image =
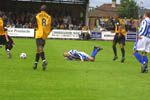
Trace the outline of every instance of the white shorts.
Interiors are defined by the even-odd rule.
[[[150,51],[150,38],[143,36],[142,35],[142,39],[137,39],[135,45],[134,46],[134,50],[141,51],[141,52],[145,52],[149,53]]]
[[[80,53],[88,58],[89,57],[91,57],[86,53],[81,51]]]

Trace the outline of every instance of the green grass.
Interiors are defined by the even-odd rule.
[[[126,60],[124,64],[120,63],[121,57],[120,49],[118,44],[118,53],[119,59],[116,61],[112,61],[113,56],[112,47],[112,41],[82,41],[76,40],[78,41],[72,40],[46,40],[45,52],[48,63],[47,71],[42,71],[42,63],[41,59],[37,70],[33,70],[32,67],[34,63],[36,49],[35,40],[33,39],[24,39],[14,38],[16,45],[11,52],[13,56],[13,59],[8,59],[4,50],[4,47],[0,49],[0,100],[150,100],[150,95],[149,97],[150,90],[149,86],[150,86],[150,73],[144,74],[140,73],[140,69],[141,65],[136,60],[132,54],[132,49],[135,42],[127,42],[125,47],[126,51]],[[95,45],[105,48],[97,54],[95,62],[68,61],[63,58],[62,53],[71,49],[76,49],[81,51],[85,51],[86,53],[91,54],[93,49],[94,44]],[[22,51],[28,54],[27,59],[20,59],[19,56]]]

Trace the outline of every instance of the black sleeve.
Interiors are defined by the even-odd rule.
[[[4,32],[5,31],[7,31],[7,18],[6,16],[3,20],[4,25],[3,23]]]

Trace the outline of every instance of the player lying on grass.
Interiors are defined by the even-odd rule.
[[[94,61],[95,59],[96,54],[101,50],[104,48],[98,47],[95,46],[93,50],[92,55],[90,56],[84,52],[78,51],[73,49],[68,52],[64,52],[63,55],[65,57],[69,60],[74,60],[87,61]]]

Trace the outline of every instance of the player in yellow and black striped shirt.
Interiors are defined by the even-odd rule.
[[[37,48],[37,51],[35,59],[35,63],[33,67],[33,69],[37,69],[37,65],[39,61],[40,57],[41,57],[43,62],[42,67],[43,65],[43,70],[45,70],[47,65],[47,63],[45,57],[44,50],[43,50],[45,45],[45,41],[50,33],[51,29],[51,16],[46,12],[47,8],[46,5],[42,5],[41,8],[41,12],[37,14],[37,15],[33,17],[32,21],[34,24],[35,22],[37,27],[36,29],[35,36]]]
[[[8,36],[7,29],[6,25],[7,21],[3,12],[1,10],[0,13],[0,45],[5,45],[5,49],[9,59],[10,58],[11,58],[10,50],[13,48],[14,43],[12,39],[10,39],[12,38]]]
[[[123,63],[125,60],[125,48],[124,50],[125,42],[125,38],[126,34],[125,25],[122,19],[118,19],[116,16],[115,23],[115,34],[113,42],[113,47],[114,55],[115,55],[113,59],[114,61],[118,58],[117,54],[116,45],[118,42],[120,45],[121,50],[122,54],[122,58],[121,62]]]

